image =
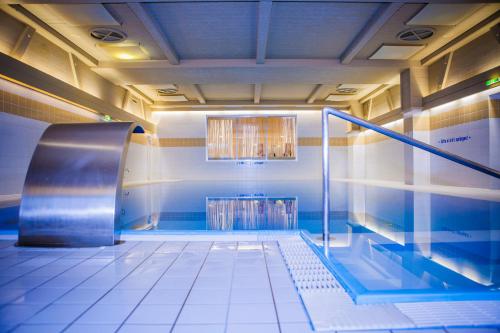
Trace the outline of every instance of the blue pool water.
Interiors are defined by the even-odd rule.
[[[332,184],[330,227],[332,233],[330,258],[321,258],[357,303],[396,301],[488,299],[500,299],[500,202],[475,199],[340,182]],[[230,182],[191,182],[181,181],[125,188],[123,194],[121,221],[123,233],[222,232],[228,231],[237,232],[253,230],[284,230],[299,232],[321,257],[321,182],[296,181]],[[16,208],[2,209],[2,230],[16,230]]]

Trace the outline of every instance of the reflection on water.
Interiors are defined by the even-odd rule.
[[[330,207],[331,253],[330,261],[332,270],[357,302],[402,301],[464,299],[500,299],[500,200],[490,201],[356,184],[332,183]],[[315,242],[321,239],[322,226],[321,183],[304,181],[290,182],[186,182],[185,181],[127,188],[123,197],[121,221],[123,229],[170,231],[184,231],[291,230],[302,230]],[[0,221],[0,228],[11,229],[14,224]],[[0,211],[8,222],[12,214]]]
[[[500,274],[500,202],[489,201],[355,184],[333,183],[330,219],[332,269],[357,302],[404,301],[458,299],[485,299],[499,298]],[[132,188],[124,199],[122,220],[126,229],[140,229],[209,231],[214,230],[230,231],[239,230],[303,230],[320,246],[322,228],[321,211],[321,184],[317,182],[268,182],[180,182]]]
[[[224,231],[231,230],[292,230],[298,228],[297,217],[297,202],[295,198],[244,198],[207,198],[207,230],[220,230]]]

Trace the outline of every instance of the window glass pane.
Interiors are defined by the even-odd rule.
[[[209,117],[207,124],[207,141],[208,159],[216,160],[225,159],[236,159],[236,123],[237,119],[233,118],[227,118]]]
[[[255,159],[257,160],[265,158],[265,122],[266,118],[262,117],[243,117],[238,119],[238,125],[237,136],[238,144],[237,149],[238,155],[238,159]]]
[[[278,116],[270,117],[266,116],[244,117],[238,117],[207,117],[207,155],[209,160],[296,160],[296,117],[288,116]]]
[[[272,160],[287,159],[296,159],[296,117],[268,117],[268,159]]]

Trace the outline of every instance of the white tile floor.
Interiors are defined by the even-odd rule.
[[[75,249],[17,248],[12,241],[0,241],[0,332],[7,332],[160,332],[306,332],[310,330],[309,319],[287,270],[277,245],[275,241],[261,242],[139,242],[129,241],[114,247]]]
[[[303,333],[312,332],[310,320],[288,271],[276,241],[240,241],[236,242],[210,241],[185,242],[181,241],[129,241],[114,247],[71,249],[43,248],[19,248],[14,246],[14,241],[0,240],[0,332],[103,332],[184,332],[209,333],[213,332],[262,333],[272,332],[289,333]],[[440,333],[498,333],[497,328],[453,329],[441,329],[411,330],[411,332]],[[372,330],[368,331],[348,331],[352,333],[402,333],[408,330]]]

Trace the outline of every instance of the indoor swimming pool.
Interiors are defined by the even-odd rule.
[[[235,234],[261,234],[276,233],[300,235],[318,255],[356,303],[402,302],[462,300],[493,300],[500,298],[500,241],[499,228],[500,202],[494,198],[475,199],[466,197],[344,182],[332,182],[330,222],[331,244],[330,258],[322,257],[321,183],[308,181],[221,182],[195,181],[173,181],[146,185],[125,187],[122,194],[121,231],[123,237],[138,235],[209,235],[230,233]],[[16,208],[4,209],[3,233],[16,232]]]

